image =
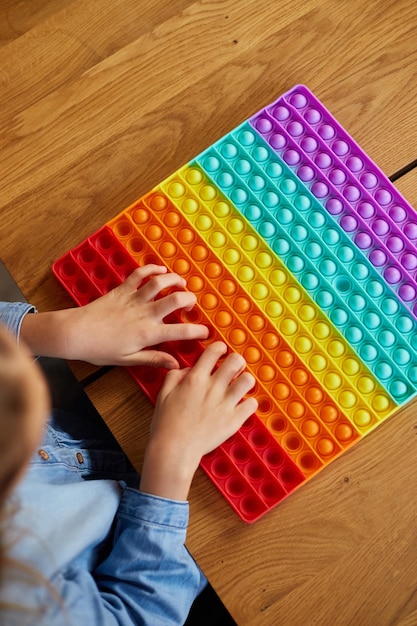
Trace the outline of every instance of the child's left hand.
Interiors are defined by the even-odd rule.
[[[183,290],[186,283],[179,275],[167,272],[165,266],[147,265],[137,269],[120,285],[105,295],[82,307],[51,312],[26,315],[22,323],[21,336],[33,354],[83,360],[96,365],[149,365],[171,369],[179,367],[177,360],[170,354],[147,346],[154,346],[162,342],[189,339],[205,339],[209,333],[207,327],[197,324],[166,324],[163,319],[178,309],[191,309],[196,303],[195,294]],[[165,290],[179,289],[156,299]]]

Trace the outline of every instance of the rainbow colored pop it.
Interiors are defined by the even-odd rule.
[[[252,523],[415,396],[417,387],[417,215],[392,184],[306,87],[299,85],[240,125],[55,262],[52,270],[79,306],[85,304],[119,284],[138,264],[161,263],[187,280],[187,288],[197,295],[197,305],[192,311],[173,314],[167,321],[202,322],[211,328],[209,340],[173,343],[164,347],[174,353],[183,366],[193,365],[208,341],[221,338],[230,350],[242,353],[257,382],[251,393],[259,400],[258,410],[235,435],[201,460],[200,464],[241,518]],[[154,403],[166,371],[133,366],[129,372]]]

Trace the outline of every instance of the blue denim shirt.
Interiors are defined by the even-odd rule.
[[[206,579],[184,546],[189,511],[187,502],[175,501],[143,493],[127,485],[131,478],[123,452],[101,450],[87,440],[72,440],[67,433],[57,430],[52,422],[47,425],[43,443],[34,454],[26,475],[10,498],[15,511],[6,534],[6,540],[11,547],[9,554],[19,562],[34,569],[44,580],[28,578],[22,569],[12,576],[7,571],[0,590],[0,601],[15,602],[19,607],[30,609],[27,613],[9,611],[0,617],[0,623],[12,626],[31,624],[50,626],[101,626],[176,625],[183,624],[194,599],[206,584]],[[30,305],[18,303],[0,303],[0,321],[18,337],[23,316],[35,310]]]

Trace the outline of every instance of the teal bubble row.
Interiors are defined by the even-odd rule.
[[[359,280],[382,293],[378,299],[382,303],[386,291],[382,288],[380,277],[369,279],[372,266],[364,256],[354,248],[342,229],[334,221],[311,193],[247,122],[197,157],[196,161],[214,183],[252,225],[270,248],[280,257],[288,269],[310,295],[335,327],[340,331],[358,356],[370,369],[381,384],[396,402],[401,404],[410,399],[417,391],[417,368],[412,365],[414,347],[408,344],[406,340],[417,341],[407,330],[408,320],[394,313],[393,317],[399,323],[404,322],[403,337],[386,315],[379,312],[375,304],[377,293],[366,293]],[[370,332],[377,323],[384,325],[378,331],[379,344]],[[349,305],[343,300],[353,283],[354,289]],[[319,267],[314,260],[325,249],[325,259]],[[391,305],[397,307],[398,303],[389,291]],[[349,277],[346,267],[357,273]],[[338,255],[332,251],[332,247],[338,250]],[[362,310],[363,320],[358,317]]]

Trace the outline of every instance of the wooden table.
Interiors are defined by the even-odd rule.
[[[41,310],[73,304],[51,274],[52,262],[222,135],[297,83],[306,83],[413,204],[417,206],[417,6],[414,0],[284,0],[275,3],[258,0],[171,0],[33,0],[26,2],[0,0],[0,90],[1,256],[27,298]],[[417,403],[416,399],[254,525],[244,525],[200,470],[191,491],[191,520],[188,547],[240,626],[283,625],[417,625]],[[140,469],[152,408],[126,372],[116,368],[87,387],[90,396],[136,466]],[[74,363],[78,378],[85,379],[93,369]]]

